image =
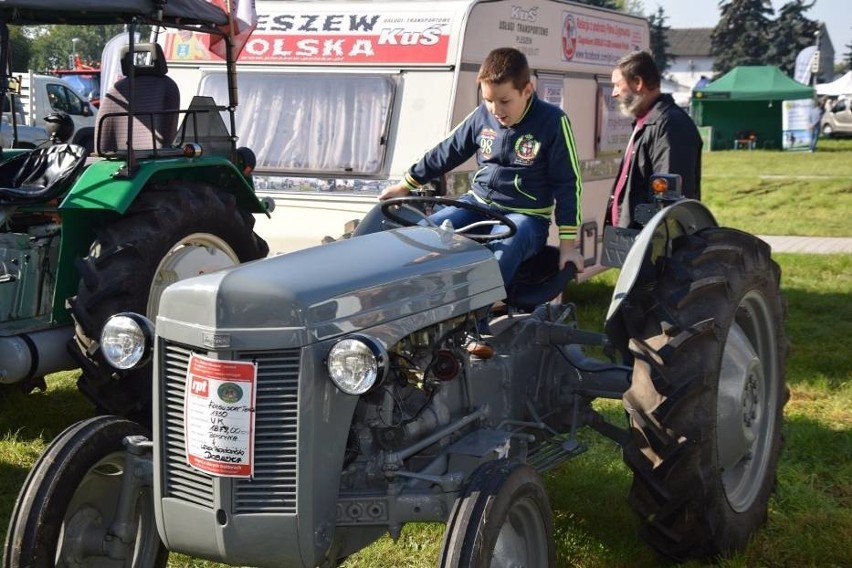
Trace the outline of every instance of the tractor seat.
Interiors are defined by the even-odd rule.
[[[179,115],[180,93],[176,83],[167,74],[167,64],[161,45],[154,43],[140,43],[135,45],[134,52],[130,52],[125,45],[121,60],[121,69],[124,77],[118,80],[101,99],[95,131],[95,151],[102,156],[127,151],[128,135],[128,115],[131,99],[133,103],[132,147],[136,150],[151,150],[170,146],[174,143]],[[130,80],[128,76],[132,70],[134,74],[134,93],[130,93]]]
[[[567,284],[576,275],[576,268],[570,264],[559,270],[559,251],[558,247],[547,245],[541,251],[521,264],[514,278],[507,288],[507,295],[506,304],[524,312],[532,312],[536,307],[553,299],[563,292]]]
[[[36,149],[16,156],[0,164],[0,203],[27,204],[43,202],[62,196],[67,192],[86,163],[87,151],[83,146],[72,144],[59,144],[53,146]]]

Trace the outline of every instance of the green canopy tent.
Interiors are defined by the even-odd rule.
[[[692,107],[696,125],[713,127],[713,149],[732,148],[734,141],[746,132],[754,132],[756,146],[762,148],[782,148],[782,101],[814,98],[814,89],[792,80],[775,66],[741,66],[735,68],[706,86],[693,92]]]

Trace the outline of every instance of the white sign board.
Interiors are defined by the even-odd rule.
[[[813,105],[811,99],[782,101],[782,146],[784,150],[808,150],[811,142],[812,132],[810,125],[810,112]]]
[[[257,377],[256,364],[251,362],[221,361],[193,354],[190,359],[186,378],[185,411],[185,433],[187,461],[189,465],[210,475],[228,477],[252,477],[253,471],[255,400]]]

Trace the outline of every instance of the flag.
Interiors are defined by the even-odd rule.
[[[806,85],[810,85],[812,73],[812,61],[813,57],[816,52],[816,46],[808,46],[800,51],[796,58],[794,74],[794,80]]]
[[[232,38],[235,59],[237,58],[257,25],[257,16],[255,0],[209,0],[212,4],[216,5],[229,15],[229,21],[228,28],[223,30]],[[222,37],[212,36],[209,50],[224,59],[226,55],[226,45]]]

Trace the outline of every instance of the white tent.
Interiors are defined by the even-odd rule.
[[[831,96],[852,95],[852,71],[848,71],[846,74],[832,82],[819,84],[816,85],[816,94],[822,96]]]

